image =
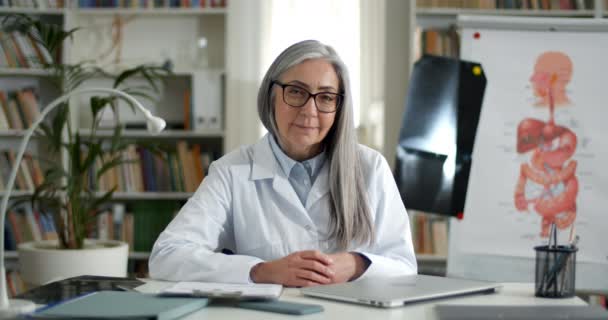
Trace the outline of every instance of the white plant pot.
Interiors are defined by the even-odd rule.
[[[84,249],[58,249],[58,240],[48,240],[22,243],[18,245],[18,252],[20,267],[20,271],[22,278],[28,285],[39,286],[50,282],[72,277],[83,275],[126,277],[129,251],[127,243],[114,240],[107,240],[85,239]]]

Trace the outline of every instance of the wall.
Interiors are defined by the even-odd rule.
[[[385,81],[384,138],[383,153],[392,168],[394,167],[396,148],[405,103],[405,99],[411,70],[411,62],[413,54],[411,37],[413,36],[415,22],[413,17],[414,5],[414,1],[387,0],[385,10],[386,14],[385,19],[386,30],[385,37]]]

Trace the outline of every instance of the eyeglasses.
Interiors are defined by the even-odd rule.
[[[335,113],[343,98],[342,94],[330,92],[319,92],[315,94],[310,93],[309,91],[299,86],[289,84],[285,84],[278,81],[273,81],[271,82],[283,88],[283,101],[287,104],[293,107],[301,107],[305,105],[312,96],[315,103],[317,110],[322,113]]]

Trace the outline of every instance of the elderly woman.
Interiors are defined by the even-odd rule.
[[[332,47],[310,40],[294,44],[279,55],[268,70],[260,86],[257,100],[259,117],[269,133],[254,145],[245,146],[224,156],[211,164],[208,175],[195,193],[158,238],[153,248],[149,265],[152,278],[178,281],[201,281],[243,283],[274,283],[297,287],[343,282],[361,278],[415,274],[417,269],[407,214],[388,165],[380,153],[357,143],[348,73],[345,65]]]

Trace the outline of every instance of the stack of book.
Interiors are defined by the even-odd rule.
[[[16,250],[18,244],[31,241],[52,240],[57,239],[57,234],[54,223],[53,218],[50,213],[41,212],[34,210],[28,205],[21,205],[16,208],[8,211],[6,216],[5,231],[5,250]]]
[[[201,151],[201,146],[196,144],[189,148],[187,141],[178,141],[175,149],[160,151],[152,151],[148,149],[131,145],[120,155],[123,159],[131,162],[110,169],[97,179],[97,173],[105,163],[116,157],[116,155],[106,155],[106,159],[98,161],[91,169],[89,173],[89,185],[91,190],[108,191],[115,187],[117,192],[194,192],[206,175],[210,164],[214,157],[213,152]]]
[[[0,90],[0,130],[23,130],[29,128],[35,120],[40,117],[40,109],[36,89],[32,87],[28,87],[19,90],[9,91]]]
[[[53,59],[48,50],[32,37],[16,31],[10,32],[0,31],[0,67],[11,68],[42,68],[43,65],[53,63]]]
[[[28,191],[33,191],[35,187],[39,186],[43,183],[44,179],[43,173],[38,160],[33,158],[30,154],[25,154],[20,164],[17,174],[13,190]],[[5,186],[9,179],[12,168],[14,169],[16,157],[14,150],[8,151],[0,152],[0,191],[5,191]]]
[[[459,56],[460,46],[459,47],[460,37],[455,27],[444,29],[435,28],[421,29],[416,29],[416,36],[420,39],[418,48],[416,48],[416,61],[420,58],[422,54],[451,57],[457,58]]]
[[[417,254],[435,255],[444,257],[447,256],[448,242],[448,222],[446,217],[419,212],[411,211],[412,219],[411,228],[414,245],[414,249]]]
[[[124,241],[129,244],[130,251],[141,252],[147,252],[151,251],[153,245],[159,235],[173,218],[180,208],[179,203],[175,201],[155,201],[153,202],[136,202],[127,207],[122,204],[116,204],[111,207],[99,213],[96,218],[96,224],[92,225],[89,231],[88,237],[93,238],[111,240],[111,239]]]
[[[6,272],[5,276],[6,278],[6,283],[8,291],[9,296],[12,298],[28,290],[27,286],[21,277],[19,272],[15,270],[11,270]]]

